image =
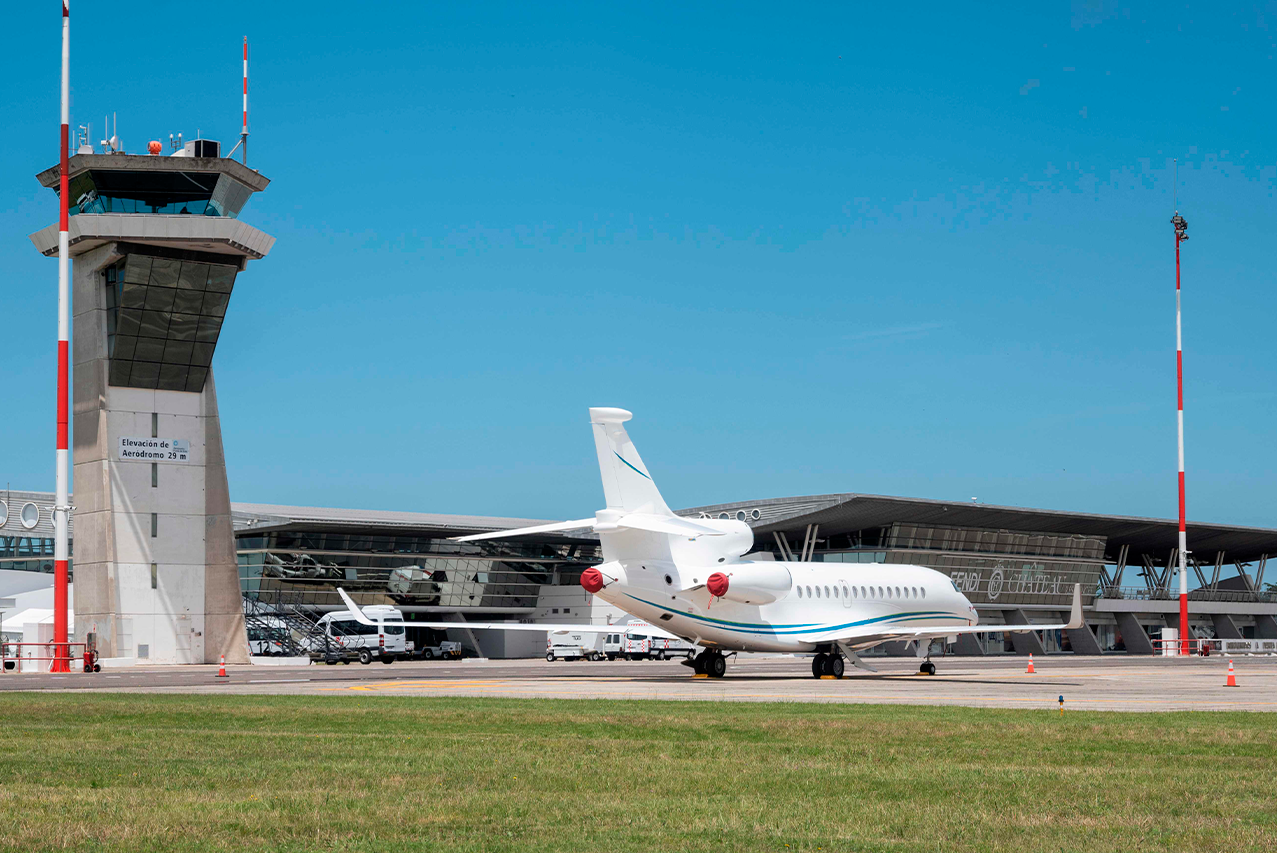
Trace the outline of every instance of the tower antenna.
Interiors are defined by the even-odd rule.
[[[243,40],[243,123],[241,137],[241,142],[243,149],[241,153],[243,166],[246,165],[247,140],[248,130],[248,40],[246,35]]]
[[[243,119],[241,136],[240,140],[227,156],[233,158],[234,152],[242,147],[242,162],[246,167],[246,160],[248,129],[248,40],[246,35],[243,41]]]

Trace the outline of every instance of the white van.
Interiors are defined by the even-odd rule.
[[[326,637],[331,638],[332,645],[343,649],[346,654],[355,654],[362,664],[369,664],[374,659],[379,659],[387,665],[400,658],[406,658],[410,652],[403,625],[383,625],[386,621],[403,622],[403,613],[396,608],[386,605],[375,605],[362,608],[363,614],[376,625],[361,624],[350,611],[344,610],[326,613],[317,622]]]
[[[632,621],[624,626],[623,632],[607,634],[604,638],[603,651],[609,660],[614,660],[619,657],[629,660],[653,659],[660,660],[677,657],[691,657],[695,651],[695,646],[683,640],[654,629],[648,622]]]

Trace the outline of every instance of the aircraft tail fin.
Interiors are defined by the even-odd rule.
[[[607,508],[628,513],[638,512],[661,516],[673,516],[652,479],[622,424],[632,418],[632,413],[621,408],[590,408],[590,416],[600,468]]]

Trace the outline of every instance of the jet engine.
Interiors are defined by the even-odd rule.
[[[760,605],[774,602],[787,595],[792,586],[792,578],[787,568],[781,563],[756,562],[739,564],[711,574],[707,580],[706,587],[713,596],[740,603]]]

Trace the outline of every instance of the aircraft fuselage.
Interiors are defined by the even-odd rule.
[[[747,562],[703,568],[680,569],[669,562],[636,560],[605,564],[599,568],[611,581],[595,594],[605,601],[664,630],[702,646],[729,651],[811,652],[824,644],[810,640],[811,635],[848,628],[865,629],[881,626],[884,634],[907,632],[912,624],[933,626],[953,624],[956,633],[979,622],[975,609],[946,576],[934,570],[914,565],[813,562],[769,562],[759,565],[785,567],[793,580],[788,592],[774,602],[751,605],[712,596],[703,584],[711,573],[755,565]],[[882,641],[868,638],[851,645],[866,648]]]

